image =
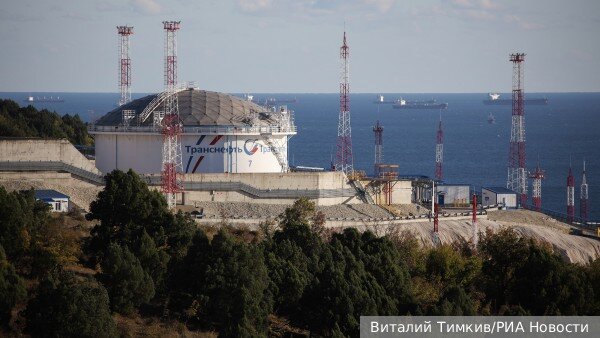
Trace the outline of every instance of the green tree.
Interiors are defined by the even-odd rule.
[[[47,276],[40,284],[37,290],[37,295],[29,303],[25,311],[25,316],[27,320],[27,332],[33,336],[50,337],[117,337],[116,328],[109,310],[109,300],[106,290],[92,279],[78,280],[72,273],[60,271]]]
[[[478,246],[480,254],[483,260],[482,267],[484,290],[486,297],[491,304],[495,314],[501,306],[507,305],[507,299],[512,286],[516,282],[515,274],[516,270],[521,267],[527,254],[527,240],[518,236],[511,228],[506,228],[494,233],[488,231],[485,236],[481,239]]]
[[[508,303],[521,305],[534,315],[586,315],[593,304],[589,300],[593,298],[593,290],[588,280],[588,276],[581,266],[564,262],[559,255],[555,254],[548,248],[529,239],[527,255],[523,259],[523,263],[515,272],[515,283],[511,285]]]
[[[17,274],[13,265],[8,262],[3,248],[0,244],[0,325],[7,326],[11,317],[11,311],[15,304],[26,297],[26,293],[25,284],[22,278]]]
[[[221,228],[210,243],[202,231],[198,230],[179,271],[175,287],[180,294],[187,295],[187,301],[180,305],[187,307],[198,304],[199,311],[195,314],[196,319],[203,321],[209,325],[214,324],[219,328],[220,336],[227,337],[266,337],[268,328],[267,317],[271,312],[271,299],[267,290],[269,283],[268,273],[263,259],[263,255],[258,246],[237,241],[229,234]]]
[[[164,278],[167,271],[167,267],[169,260],[168,254],[163,250],[159,250],[156,246],[153,239],[149,236],[145,230],[144,230],[140,239],[136,252],[137,252],[137,256],[143,268],[151,277],[154,282],[156,288],[162,288],[164,283]]]
[[[89,146],[93,144],[93,140],[87,132],[87,125],[82,121],[78,115],[71,116],[67,114],[61,117],[55,112],[51,112],[45,109],[39,110],[32,106],[21,107],[15,102],[11,100],[0,100],[0,135],[11,137],[30,137],[53,138],[67,138],[72,144]]]
[[[0,244],[4,249],[7,257],[17,268],[21,273],[30,273],[35,276],[55,268],[60,260],[60,250],[45,250],[56,243],[50,243],[48,239],[54,239],[53,235],[48,237],[49,205],[35,199],[33,190],[7,193],[4,188],[0,186]]]
[[[147,185],[134,171],[130,170],[126,173],[119,170],[115,170],[105,176],[105,188],[98,194],[98,198],[90,204],[90,213],[85,217],[89,220],[97,220],[101,221],[92,230],[89,242],[86,246],[86,252],[91,255],[93,260],[97,262],[101,260],[111,242],[127,246],[133,250],[139,248],[144,231],[152,238],[155,246],[161,250],[166,250],[170,257],[183,258],[191,240],[194,228],[194,222],[181,214],[175,215],[171,214],[164,198],[158,191],[148,189]]]
[[[127,247],[122,247],[116,244],[110,244],[106,257],[102,262],[102,272],[98,278],[106,288],[109,294],[111,307],[114,311],[125,314],[130,314],[140,305],[149,301],[154,295],[155,292],[153,280],[143,268],[139,260],[129,251]]]
[[[378,237],[370,231],[366,231],[361,234],[354,228],[347,228],[340,234],[334,235],[332,242],[339,241],[350,250],[355,257],[363,263],[366,271],[373,276],[384,289],[387,295],[393,299],[394,312],[403,314],[414,309],[414,303],[411,282],[407,264],[388,237]]]

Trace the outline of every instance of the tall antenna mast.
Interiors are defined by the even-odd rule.
[[[129,38],[133,33],[133,26],[117,26],[117,29],[119,37],[119,79],[118,83],[120,94],[119,106],[123,105],[131,101],[131,60],[129,54],[130,45]]]
[[[580,189],[580,217],[584,223],[588,221],[588,186],[586,178],[586,172],[585,159],[583,162],[583,170],[582,181]]]
[[[165,33],[165,54],[164,77],[166,97],[164,101],[164,117],[161,122],[163,139],[162,174],[161,176],[162,190],[166,197],[169,208],[174,208],[176,204],[176,194],[183,191],[183,187],[180,175],[177,171],[178,167],[182,172],[181,145],[181,135],[183,127],[179,116],[176,86],[177,82],[177,56],[176,33],[180,27],[180,21],[163,21]]]
[[[525,54],[522,53],[510,54],[510,60],[513,64],[512,104],[512,117],[510,147],[509,154],[507,188],[516,192],[520,199],[520,205],[524,207],[527,203],[527,179],[525,167],[526,158],[525,149],[525,132],[524,109],[524,98],[523,81],[524,73],[523,69]]]
[[[437,134],[436,145],[436,156],[435,160],[436,164],[435,171],[435,178],[440,181],[443,180],[443,140],[444,136],[443,134],[441,114],[440,112],[440,117]]]
[[[574,220],[575,211],[574,208],[574,178],[572,174],[572,167],[570,163],[569,171],[567,179],[567,222],[571,224]]]
[[[340,49],[341,68],[340,97],[340,107],[337,140],[336,161],[335,159],[334,170],[341,171],[348,175],[353,171],[353,160],[350,118],[349,95],[350,91],[349,82],[349,65],[348,61],[349,57],[349,48],[346,39],[346,33],[344,30],[343,43]]]
[[[379,177],[379,169],[378,164],[383,164],[383,128],[380,124],[379,119],[373,129],[375,137],[375,148],[374,169],[375,177]]]

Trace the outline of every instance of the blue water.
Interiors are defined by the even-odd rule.
[[[526,97],[549,97],[548,106],[525,106],[527,167],[533,171],[538,158],[547,175],[542,186],[542,207],[564,212],[566,208],[566,179],[571,157],[576,184],[576,210],[579,211],[579,191],[583,158],[587,161],[587,179],[590,186],[590,215],[592,219],[600,219],[600,93],[535,93]],[[487,98],[487,94],[404,94],[384,93],[386,99],[406,98],[412,100],[435,99],[449,104],[449,108],[441,112],[444,128],[444,179],[450,183],[464,183],[476,186],[505,186],[506,182],[511,113],[511,106],[485,106],[481,101]],[[400,164],[400,175],[420,174],[434,176],[435,139],[440,110],[398,110],[389,105],[374,105],[375,94],[351,94],[351,121],[355,168],[371,172],[374,155],[374,139],[372,127],[378,118],[384,126],[384,162]],[[338,94],[255,94],[255,98],[297,98],[298,102],[287,105],[294,110],[298,134],[290,140],[290,160],[292,164],[328,168],[335,149],[338,113]],[[59,96],[65,99],[65,103],[35,103],[36,108],[47,108],[61,113],[78,114],[86,121],[96,119],[115,107],[118,97],[116,93],[30,93],[35,96]],[[24,105],[23,100],[29,93],[0,93],[0,97],[13,99]],[[490,112],[496,117],[496,124],[488,124],[487,119]],[[134,99],[146,94],[134,94]]]

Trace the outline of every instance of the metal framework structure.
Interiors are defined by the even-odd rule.
[[[472,200],[472,222],[473,232],[472,243],[474,248],[476,248],[478,244],[479,235],[477,221],[477,195],[473,193]]]
[[[378,174],[372,180],[371,184],[368,185],[372,190],[375,196],[375,204],[390,206],[393,202],[393,188],[397,182],[399,165],[395,164],[386,164],[380,163],[375,165],[375,170]]]
[[[512,116],[511,133],[508,166],[508,171],[507,188],[516,192],[519,197],[521,206],[527,205],[527,177],[525,167],[526,163],[525,144],[524,96],[523,82],[524,74],[523,65],[524,67],[525,54],[522,53],[510,54],[510,60],[513,64],[512,104]]]
[[[542,199],[541,201],[542,193],[541,187],[542,185],[542,180],[545,179],[545,171],[540,168],[539,161],[536,168],[536,170],[528,176],[532,179],[532,202],[533,206],[536,211],[541,211]]]
[[[337,140],[336,158],[333,168],[334,170],[341,171],[348,175],[353,172],[353,159],[351,133],[349,97],[350,88],[349,85],[349,49],[346,38],[346,32],[344,32],[343,39],[343,43],[340,49],[341,68],[340,93],[340,107]]]
[[[378,165],[383,163],[383,128],[378,120],[376,124],[373,128],[373,130],[375,137],[375,150],[374,167],[374,171],[376,178],[379,174],[379,167]]]
[[[117,26],[117,29],[119,37],[119,79],[118,83],[120,94],[119,106],[123,105],[131,101],[131,60],[129,55],[130,41],[129,37],[133,34],[133,26]]]
[[[436,154],[435,161],[436,165],[435,170],[435,178],[440,181],[443,180],[443,133],[441,116],[440,114],[440,119],[438,127],[436,142]]]
[[[441,245],[441,241],[439,235],[439,222],[438,218],[439,214],[439,204],[434,202],[433,201],[434,207],[433,217],[434,221],[434,226],[432,235],[433,245],[437,246]]]
[[[177,54],[176,33],[180,28],[180,21],[164,21],[165,41],[164,51],[165,51],[164,77],[166,97],[163,103],[164,107],[164,117],[157,117],[161,120],[163,140],[161,182],[162,190],[166,197],[169,208],[175,207],[176,203],[176,194],[183,191],[182,180],[178,171],[183,171],[181,151],[181,135],[183,128],[179,115],[176,91],[177,77]]]
[[[581,218],[583,222],[587,222],[589,218],[588,209],[588,186],[586,178],[585,160],[584,159],[583,166],[583,170],[582,181],[580,189],[580,218]]]
[[[122,110],[122,125],[126,128],[128,128],[130,125],[131,120],[133,120],[135,116],[135,110]]]
[[[567,219],[568,223],[572,223],[574,220],[575,213],[574,202],[574,188],[575,184],[573,175],[572,174],[572,168],[570,165],[567,180]]]

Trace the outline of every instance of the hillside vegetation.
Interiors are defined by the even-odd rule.
[[[0,137],[29,137],[52,138],[65,138],[75,145],[80,145],[89,146],[93,144],[93,140],[88,133],[86,124],[82,121],[78,115],[72,116],[68,114],[60,116],[55,112],[52,112],[45,109],[39,110],[30,105],[26,107],[20,107],[15,101],[9,100],[0,100]]]
[[[153,332],[185,336],[257,337],[276,336],[358,337],[360,315],[600,315],[600,260],[584,265],[567,263],[549,247],[508,229],[483,234],[476,249],[464,242],[424,249],[411,234],[397,233],[381,237],[354,229],[333,233],[323,227],[324,217],[309,200],[300,199],[282,213],[277,224],[263,224],[260,231],[253,232],[232,228],[225,223],[218,227],[199,227],[182,213],[171,214],[161,193],[150,190],[135,172],[114,171],[106,176],[106,185],[91,205],[87,220],[79,219],[81,223],[94,224],[84,238],[73,235],[76,230],[57,224],[44,204],[35,201],[31,191],[8,193],[0,187],[0,333],[18,334],[27,333],[36,336],[94,337],[139,336]],[[153,327],[142,331],[143,323]]]

